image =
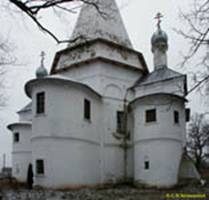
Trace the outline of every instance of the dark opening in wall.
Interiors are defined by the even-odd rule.
[[[84,119],[91,120],[91,102],[89,100],[85,99],[84,100]]]
[[[174,122],[175,124],[179,124],[179,112],[178,111],[174,111]]]
[[[124,123],[125,118],[124,113],[123,111],[117,111],[117,132],[120,133],[124,133],[125,129],[124,131],[124,125],[125,121]]]
[[[186,122],[187,122],[191,121],[190,120],[191,111],[188,107],[185,111],[185,115],[186,119],[185,118]]]
[[[36,161],[36,174],[39,175],[43,175],[45,170],[44,169],[44,160],[40,159],[39,159],[37,160]]]
[[[17,131],[15,134],[14,132],[14,138],[13,141],[14,139],[14,143],[18,143],[20,140],[20,135]]]
[[[37,93],[36,98],[36,112],[37,114],[41,114],[45,112],[45,92],[39,92],[41,93]]]
[[[156,122],[157,121],[156,110],[157,109],[149,109],[151,110],[146,110],[145,115],[145,119],[146,123],[152,122]]]
[[[144,164],[144,169],[147,170],[150,168],[150,162],[149,161],[145,161]]]

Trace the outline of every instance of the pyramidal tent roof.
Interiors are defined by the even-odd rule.
[[[100,38],[111,41],[118,44],[131,48],[132,48],[132,45],[122,20],[119,9],[115,1],[116,0],[93,0],[89,1],[92,2],[99,7],[94,6],[93,4],[85,3],[84,3],[79,16],[74,30],[71,37],[72,40],[76,38],[83,37],[84,37],[84,40],[91,40]],[[71,46],[71,44],[68,45]]]

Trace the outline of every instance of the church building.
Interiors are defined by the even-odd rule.
[[[64,49],[56,53],[50,73],[45,69],[43,58],[40,66],[36,72],[36,78],[28,81],[25,86],[26,95],[31,98],[31,102],[18,112],[20,120],[7,126],[13,132],[13,147],[12,158],[13,176],[22,182],[26,181],[29,163],[33,164],[34,180],[34,185],[53,188],[58,188],[86,186],[92,186],[109,183],[119,183],[125,181],[131,181],[137,184],[160,187],[171,187],[177,184],[179,179],[179,170],[181,165],[185,145],[186,125],[185,107],[187,90],[186,76],[170,69],[167,63],[168,37],[161,27],[160,22],[160,14],[156,32],[152,35],[151,42],[154,64],[154,71],[150,72],[142,53],[135,50],[132,45],[123,23],[120,13],[115,0],[99,0],[100,13],[93,5],[84,4],[71,37],[75,42],[70,44]]]

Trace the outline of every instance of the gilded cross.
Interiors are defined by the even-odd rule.
[[[160,25],[162,21],[161,18],[163,18],[163,15],[159,12],[158,12],[155,17],[154,19],[158,20],[157,21],[157,25],[159,29],[160,27]]]
[[[40,55],[41,57],[41,66],[44,66],[45,55],[46,55],[44,51],[42,51]]]

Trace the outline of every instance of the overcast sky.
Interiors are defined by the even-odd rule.
[[[38,30],[38,28],[29,20],[20,14],[4,8],[0,8],[0,25],[1,27],[0,38],[8,39],[11,44],[14,55],[18,58],[17,65],[8,67],[5,91],[8,97],[7,105],[4,109],[0,110],[0,168],[2,164],[2,157],[3,153],[7,153],[7,164],[11,166],[12,137],[11,133],[6,129],[6,125],[18,120],[18,116],[16,115],[16,111],[22,108],[29,101],[24,92],[24,86],[26,82],[35,76],[35,70],[40,64],[40,51],[46,51],[46,64],[47,69],[50,69],[55,52],[65,47],[66,45],[59,46],[50,38]],[[152,52],[151,54],[150,39],[152,34],[156,29],[156,20],[153,19],[157,12],[162,12],[164,16],[163,20],[162,27],[167,33],[169,38],[169,48],[168,55],[169,67],[175,70],[185,73],[189,73],[189,69],[183,69],[178,67],[178,63],[182,60],[181,51],[185,52],[188,46],[186,41],[180,36],[173,31],[173,28],[181,28],[184,26],[179,18],[179,9],[185,10],[190,8],[192,1],[190,0],[159,0],[155,1],[151,0],[117,0],[123,19],[133,45],[135,49],[143,53],[150,70],[153,70]],[[70,35],[75,23],[77,14],[69,15],[66,17],[61,16],[62,22],[55,17],[50,11],[42,16],[41,20],[61,37],[65,38],[70,36]],[[202,111],[205,109],[204,102],[200,101],[197,95],[191,95],[189,98],[190,104],[189,104],[193,111]],[[8,0],[2,0],[6,2]]]

